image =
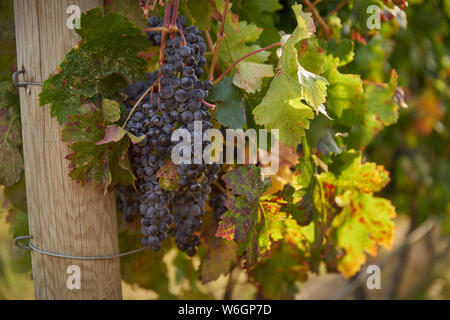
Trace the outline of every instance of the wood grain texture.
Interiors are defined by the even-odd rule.
[[[48,106],[40,107],[38,94],[42,91],[40,86],[30,86],[26,88],[20,88],[20,98],[23,135],[25,170],[30,231],[35,245],[41,249],[75,256],[91,256],[118,253],[118,235],[114,195],[110,194],[103,198],[102,192],[89,186],[81,187],[69,179],[68,172],[68,162],[64,157],[70,152],[60,138],[60,127],[57,121],[51,118]],[[104,1],[98,0],[14,0],[18,68],[23,67],[26,71],[21,81],[44,81],[54,71],[65,55],[80,38],[75,32],[67,28],[66,23],[69,16],[66,12],[69,5],[78,5],[82,12],[94,7],[102,7]],[[119,259],[84,261],[52,257],[33,252],[32,259],[36,299],[122,299]],[[66,281],[70,275],[66,273],[69,265],[78,265],[81,270],[81,290],[68,290]]]

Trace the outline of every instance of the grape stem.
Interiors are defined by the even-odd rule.
[[[389,87],[388,84],[384,83],[375,82],[375,81],[366,80],[362,80],[363,84],[366,85],[372,85],[383,88],[387,88]]]
[[[181,44],[182,46],[186,46],[187,44],[183,31],[181,21],[179,17],[177,17],[180,28],[178,30],[179,33],[181,38]]]
[[[336,7],[334,11],[333,10],[333,15],[337,15],[338,11],[344,7],[346,5],[350,3],[350,0],[342,0]]]
[[[325,21],[320,15],[313,5],[311,3],[309,0],[302,0],[308,8],[308,9],[321,26],[323,29],[327,38],[329,39],[331,36],[331,30]]]
[[[270,49],[277,46],[282,46],[284,45],[280,42],[276,42],[278,43],[274,43],[266,47],[252,52],[240,58],[236,61],[230,66],[229,66],[225,72],[220,75],[217,79],[213,81],[213,84],[214,86],[218,84],[226,75],[228,73],[239,63],[249,57],[260,52]]]
[[[202,99],[201,102],[203,103],[214,110],[216,107],[216,105],[211,104]]]
[[[220,12],[219,12],[215,3],[214,0],[209,0],[209,2],[210,2],[214,12],[214,18],[217,20],[221,20],[221,16],[222,16]]]
[[[168,32],[169,30],[169,28],[163,27],[152,27],[142,30],[142,32],[150,32],[155,31],[155,32],[159,31],[163,31]]]
[[[209,80],[213,81],[214,77],[214,72],[216,64],[217,64],[220,46],[223,38],[224,30],[226,19],[227,12],[228,10],[229,0],[225,1],[224,11],[222,15],[222,18],[220,30],[218,34],[216,43],[214,49],[213,55],[210,68],[209,76]]]
[[[213,186],[216,186],[223,194],[227,195],[228,193],[222,185],[221,185],[217,182],[213,184],[215,185]]]
[[[179,0],[176,0],[174,1],[173,10],[171,24],[172,27],[176,27],[176,23],[178,16],[178,14]]]
[[[176,25],[178,14],[179,0],[175,0],[173,5],[172,16],[171,21],[169,27],[169,31],[172,39],[174,38],[174,34],[179,31]]]
[[[126,128],[125,127],[132,115],[135,111],[137,107],[148,93],[153,90],[154,86],[159,83],[159,79],[153,83],[145,92],[139,99],[135,104],[127,117],[123,125],[122,124],[122,129]]]
[[[161,41],[159,55],[159,73],[158,80],[159,89],[161,89],[159,84],[160,82],[159,81],[162,77],[161,68],[165,58],[164,53],[165,53],[165,49],[167,34],[169,32],[163,31],[162,30],[161,37]],[[170,22],[171,6],[170,2],[167,2],[166,5],[164,14],[163,25],[164,27],[169,28]],[[160,99],[158,95],[158,109],[160,104]]]
[[[214,45],[212,41],[211,36],[208,30],[206,30],[204,31],[205,39],[211,52],[215,51],[214,50]]]

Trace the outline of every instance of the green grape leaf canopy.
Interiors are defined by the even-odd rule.
[[[302,40],[307,39],[312,36],[315,31],[314,24],[310,14],[302,12],[302,5],[293,5],[293,9],[296,16],[298,25],[283,47],[279,66],[266,95],[261,102],[253,111],[256,123],[260,125],[264,125],[267,129],[276,129],[280,130],[280,142],[294,148],[298,145],[305,133],[305,129],[309,129],[309,121],[314,118],[314,113],[326,99],[326,87],[328,83],[326,79],[318,75],[312,73],[304,69],[298,61],[298,52],[295,45]]]
[[[51,104],[51,116],[56,118],[62,124],[68,121],[68,115],[79,113],[79,106],[88,100],[99,96],[104,89],[102,80],[115,73],[123,75],[127,79],[134,81],[143,78],[146,65],[145,60],[139,57],[138,53],[147,50],[146,39],[139,29],[116,13],[110,13],[104,16],[99,9],[93,9],[81,16],[81,29],[77,30],[82,39],[66,56],[55,72],[44,83],[40,98],[40,105]],[[116,86],[115,91],[121,88]]]
[[[68,144],[71,152],[67,157],[70,163],[69,165],[71,178],[83,185],[87,183],[91,183],[105,189],[112,184],[120,183],[126,185],[132,184],[134,177],[129,161],[127,152],[130,145],[130,139],[124,138],[127,132],[118,126],[109,125],[105,118],[105,112],[91,104],[81,107],[81,114],[74,114],[70,116],[70,122],[64,124],[61,134],[62,140]]]

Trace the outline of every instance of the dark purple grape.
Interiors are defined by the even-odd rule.
[[[174,72],[174,68],[172,64],[171,64],[166,63],[161,66],[161,72],[163,76],[171,76],[173,73]]]
[[[148,20],[148,25],[151,27],[155,27],[159,24],[160,20],[157,16],[151,16]]]

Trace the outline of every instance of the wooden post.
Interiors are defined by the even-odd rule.
[[[38,95],[41,91],[41,86],[30,86],[20,89],[20,97],[26,184],[30,230],[33,244],[44,250],[75,256],[94,256],[118,253],[118,236],[114,194],[103,197],[102,192],[88,186],[81,187],[72,181],[68,175],[68,161],[64,159],[68,152],[68,147],[60,140],[60,127],[55,119],[51,119],[48,107],[40,107]],[[14,0],[18,68],[25,68],[25,74],[19,81],[28,81],[43,82],[62,60],[65,54],[75,45],[79,38],[74,31],[68,29],[66,22],[70,15],[66,12],[69,5],[78,5],[83,12],[93,7],[103,7],[103,0]],[[36,299],[122,299],[119,259],[99,260],[76,260],[53,257],[34,252],[32,256],[33,274]],[[68,281],[76,285],[79,270],[81,289],[68,289]]]

